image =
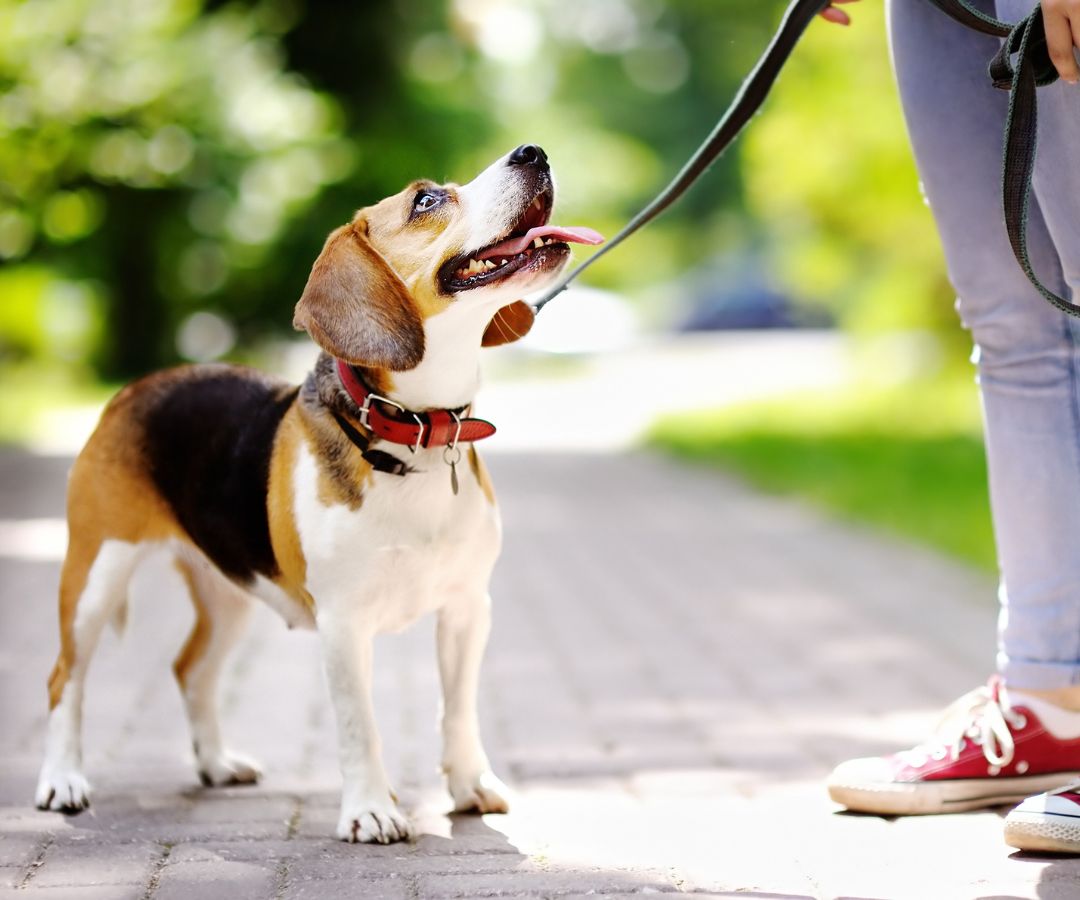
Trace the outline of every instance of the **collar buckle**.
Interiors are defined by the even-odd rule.
[[[426,426],[420,415],[389,398],[371,392],[367,394],[359,408],[360,413],[359,420],[361,425],[368,430],[372,430],[369,420],[371,405],[375,401],[383,403],[393,407],[402,413],[411,415],[418,428],[416,440],[414,444],[407,445],[411,453],[415,454],[422,444]],[[460,435],[460,422],[458,431]]]

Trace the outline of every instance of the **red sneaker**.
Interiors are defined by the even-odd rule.
[[[1008,814],[1005,820],[1005,840],[1011,847],[1026,851],[1080,854],[1080,780],[1060,789],[1028,798]]]
[[[947,710],[932,739],[914,748],[888,757],[850,760],[837,767],[827,781],[830,798],[851,810],[886,815],[929,814],[1011,804],[1080,777],[1080,713],[1067,713],[1040,701],[1019,696],[1011,703],[1000,679],[994,677],[989,684],[962,697]],[[1053,717],[1054,733],[1043,723]]]

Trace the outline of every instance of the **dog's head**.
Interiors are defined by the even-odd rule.
[[[538,147],[526,144],[496,161],[466,186],[417,181],[399,193],[357,213],[352,222],[332,232],[315,264],[295,313],[294,326],[305,329],[326,352],[354,364],[399,371],[415,367],[424,356],[424,320],[438,314],[454,315],[456,310],[490,310],[490,322],[482,340],[487,346],[522,338],[532,325],[533,310],[519,298],[552,282],[570,258],[569,242],[600,243],[602,237],[589,229],[548,225],[554,200],[554,184],[545,153]]]

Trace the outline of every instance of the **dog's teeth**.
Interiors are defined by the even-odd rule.
[[[495,264],[489,260],[484,260],[484,267],[486,271],[489,271],[496,268]]]
[[[501,267],[507,265],[508,261],[506,258],[504,258],[500,260],[499,265]]]
[[[534,199],[531,206],[539,210],[542,209],[542,202],[539,196]]]
[[[538,237],[533,240],[533,247],[536,248],[542,247],[544,243],[541,238]]]

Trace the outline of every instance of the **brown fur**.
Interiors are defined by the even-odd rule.
[[[409,214],[415,193],[429,182],[415,182],[396,195],[358,213],[352,222],[330,233],[295,311],[294,326],[305,329],[328,352],[362,368],[363,379],[379,394],[393,392],[392,372],[414,367],[424,356],[423,320],[442,311],[453,300],[440,292],[436,274],[442,263],[464,250],[465,224],[452,213],[458,201],[454,184],[442,186],[449,200],[438,214],[415,219]],[[190,541],[172,510],[153,485],[142,449],[140,422],[156,393],[177,379],[194,377],[192,368],[180,368],[148,377],[124,389],[107,407],[99,425],[72,469],[68,495],[69,549],[61,572],[60,597],[61,650],[49,681],[50,708],[58,703],[74,663],[73,623],[77,605],[102,542],[112,538],[134,543],[172,538]],[[307,567],[295,528],[291,476],[300,440],[310,447],[320,465],[319,497],[328,505],[343,503],[358,509],[372,477],[371,468],[342,433],[326,410],[348,408],[325,355],[298,402],[287,412],[275,437],[267,500],[272,549],[280,570],[275,579],[288,594],[311,610],[314,602],[303,588]],[[489,347],[518,339],[532,327],[533,313],[525,303],[517,301],[498,310],[483,338]],[[196,599],[197,622],[175,665],[180,680],[204,651],[209,634],[206,614]],[[474,448],[469,447],[469,465],[489,502],[495,503],[490,479]]]
[[[183,647],[173,663],[174,674],[182,689],[186,688],[188,675],[193,666],[204,656],[210,641],[212,630],[211,619],[204,603],[198,592],[189,562],[177,557],[175,567],[185,581],[189,595],[195,608],[196,617],[190,633]]]
[[[181,536],[182,532],[168,508],[151,485],[139,452],[140,440],[138,413],[141,407],[139,388],[133,385],[123,390],[108,405],[96,430],[75,463],[69,479],[67,510],[69,545],[61,573],[59,604],[61,649],[49,681],[50,708],[57,706],[75,661],[73,626],[78,602],[99,549],[105,540],[116,539],[133,542]]]
[[[493,485],[486,467],[474,446],[470,446],[468,451],[470,468],[487,500],[491,505],[495,506],[495,495]]]
[[[279,575],[275,580],[279,587],[309,610],[314,612],[314,601],[305,588],[307,565],[296,529],[294,509],[294,491],[292,478],[299,442],[308,440],[297,404],[285,416],[277,433],[272,457],[267,501],[272,545],[279,569]]]
[[[532,328],[535,318],[535,312],[530,306],[522,301],[516,301],[498,310],[482,337],[482,346],[488,347],[511,343],[524,337]]]
[[[454,184],[440,186],[449,200],[437,214],[414,220],[408,213],[415,194],[431,184],[420,180],[374,206],[358,212],[351,223],[332,232],[315,264],[294,315],[294,327],[306,330],[325,351],[363,368],[365,380],[374,391],[385,395],[393,389],[389,372],[413,368],[423,356],[423,320],[442,311],[452,300],[438,290],[436,273],[443,263],[465,249],[463,223],[451,213],[458,202]],[[530,331],[534,317],[531,307],[520,300],[499,309],[483,337],[483,346],[494,346],[518,340]]]
[[[366,221],[358,216],[351,224],[340,228],[331,234],[315,264],[295,312],[294,326],[305,329],[328,352],[353,364],[396,370],[414,368],[424,356],[424,334],[421,316],[407,288],[366,237]]]

